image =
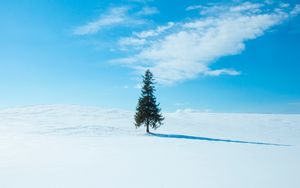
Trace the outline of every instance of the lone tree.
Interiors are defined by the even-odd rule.
[[[154,95],[155,88],[154,85],[155,83],[153,77],[153,75],[148,69],[143,77],[143,86],[141,92],[141,97],[139,98],[135,116],[135,127],[139,127],[144,124],[145,127],[146,125],[146,132],[149,133],[149,126],[154,129],[157,129],[160,125],[164,124],[161,122],[165,119],[164,118],[161,113],[161,109],[159,107],[159,102],[157,105],[156,98]]]

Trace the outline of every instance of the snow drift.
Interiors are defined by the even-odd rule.
[[[44,188],[119,187],[202,187],[211,188],[228,187],[232,188],[261,187],[286,187],[293,188],[300,187],[300,181],[298,177],[300,164],[300,115],[243,114],[206,113],[187,111],[178,111],[174,113],[165,113],[165,124],[151,135],[146,135],[144,129],[135,129],[133,122],[133,112],[115,109],[104,109],[93,107],[86,107],[71,105],[46,105],[24,107],[0,110],[0,188],[28,187],[33,188]]]

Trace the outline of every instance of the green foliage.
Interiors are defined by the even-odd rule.
[[[163,122],[164,118],[161,113],[161,109],[159,107],[159,102],[157,105],[156,98],[154,95],[155,88],[154,85],[155,83],[153,77],[153,75],[148,69],[143,77],[143,86],[141,92],[141,97],[139,98],[135,116],[135,127],[139,127],[144,124],[145,127],[146,125],[146,131],[149,132],[149,126],[154,129],[156,129],[160,126],[162,125],[162,120]]]

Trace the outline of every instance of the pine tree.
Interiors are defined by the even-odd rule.
[[[157,104],[156,99],[154,95],[155,88],[154,85],[155,83],[153,77],[153,75],[148,69],[143,77],[143,86],[141,92],[141,97],[139,98],[135,116],[135,127],[139,127],[144,124],[145,127],[146,125],[146,132],[149,133],[149,126],[154,129],[156,129],[163,124],[162,122],[164,119],[160,111],[159,104]]]

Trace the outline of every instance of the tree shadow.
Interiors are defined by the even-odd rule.
[[[154,136],[164,138],[184,139],[191,140],[209,141],[214,142],[223,142],[232,143],[249,144],[263,145],[276,146],[292,146],[290,145],[279,144],[273,143],[258,142],[252,141],[245,141],[239,140],[221,139],[216,138],[200,137],[187,135],[173,134],[169,134],[153,133],[149,132],[151,133],[147,133],[151,136]]]

